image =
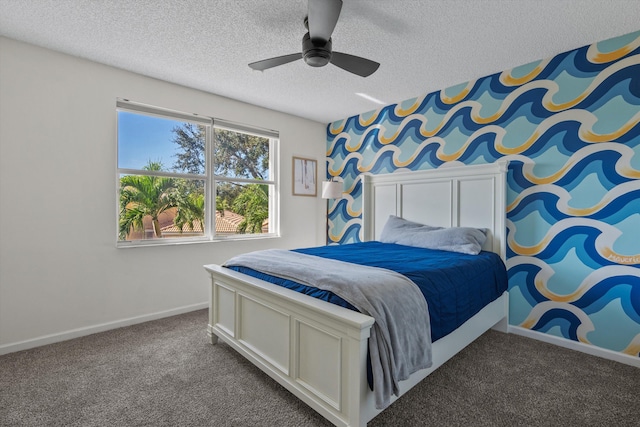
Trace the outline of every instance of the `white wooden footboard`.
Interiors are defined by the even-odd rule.
[[[211,299],[208,332],[214,344],[219,337],[242,354],[253,363],[334,424],[340,426],[364,426],[368,420],[361,418],[361,404],[365,399],[368,388],[366,381],[366,363],[368,339],[374,319],[360,313],[324,302],[216,265],[206,265],[212,277]]]
[[[323,416],[337,426],[363,426],[381,411],[375,408],[374,394],[369,390],[366,374],[368,339],[374,319],[370,317],[216,265],[206,265],[212,279],[208,332],[214,345],[219,337],[258,367]],[[433,344],[433,367],[416,372],[408,380],[400,382],[401,396],[490,328],[505,322],[508,308],[508,295],[506,291],[501,297],[487,306],[452,333]],[[398,397],[392,396],[392,402]]]

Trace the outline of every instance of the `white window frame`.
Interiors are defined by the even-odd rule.
[[[116,112],[123,111],[192,123],[206,127],[205,153],[205,171],[203,175],[187,173],[120,168],[118,164],[118,142],[116,141],[116,245],[120,248],[165,245],[173,245],[238,240],[259,239],[280,237],[280,228],[279,207],[280,203],[279,170],[279,132],[271,130],[201,115],[182,112],[135,102],[126,99],[118,98],[116,104]],[[184,179],[205,180],[205,215],[204,222],[205,230],[203,236],[148,239],[134,240],[120,240],[118,236],[120,212],[120,177],[123,174],[158,176]],[[220,235],[215,233],[215,212],[216,188],[217,182],[259,183],[269,185],[269,233],[250,234]],[[269,180],[257,180],[245,178],[237,178],[217,175],[213,173],[215,166],[212,161],[213,145],[213,136],[216,128],[268,138],[269,142]]]

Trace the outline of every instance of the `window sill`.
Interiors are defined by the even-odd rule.
[[[116,242],[116,248],[121,249],[164,246],[174,246],[200,244],[214,243],[237,241],[243,241],[263,239],[273,239],[281,237],[276,234],[265,234],[263,235],[249,235],[231,236],[207,238],[187,239],[188,238],[176,239],[167,239],[128,241],[120,241]]]

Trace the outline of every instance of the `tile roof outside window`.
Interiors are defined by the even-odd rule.
[[[181,233],[178,227],[173,223],[176,213],[176,208],[172,208],[162,213],[159,217],[160,227],[163,237],[185,237],[202,235],[203,231],[202,224],[195,220],[193,230],[188,225],[184,225]],[[238,227],[245,217],[231,211],[225,210],[223,215],[220,211],[216,211],[216,234],[223,235],[232,235],[238,233]],[[128,239],[135,240],[154,238],[151,217],[148,216],[143,219],[144,232],[140,231],[133,232],[128,235]],[[262,226],[262,233],[268,233],[268,219]]]

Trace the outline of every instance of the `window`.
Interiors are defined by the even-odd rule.
[[[123,100],[117,100],[118,133],[117,138],[118,246],[176,243],[241,238],[273,236],[278,234],[277,196],[277,132],[260,129],[216,119],[152,107]]]

